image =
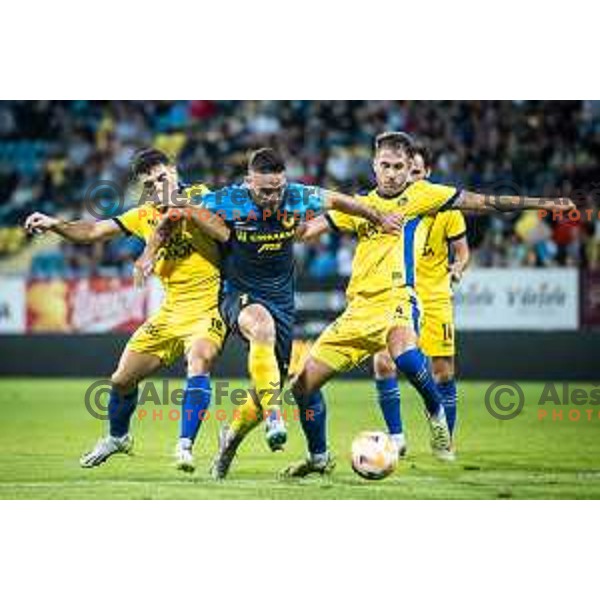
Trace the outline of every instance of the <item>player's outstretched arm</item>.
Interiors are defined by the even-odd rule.
[[[528,210],[567,211],[575,209],[575,205],[570,199],[564,198],[540,198],[520,196],[487,195],[472,192],[464,190],[460,195],[453,207],[464,212],[472,211],[478,213],[508,212]]]
[[[380,227],[387,233],[399,233],[402,229],[405,220],[401,214],[384,214],[361,202],[356,200],[350,196],[329,190],[325,190],[324,205],[325,210],[336,210],[343,213],[363,218]]]
[[[89,244],[99,241],[110,239],[122,234],[123,232],[116,222],[111,219],[92,222],[80,220],[68,222],[39,212],[35,212],[28,216],[25,222],[24,226],[27,232],[31,234],[39,234],[51,231],[56,233],[65,239],[74,243]]]

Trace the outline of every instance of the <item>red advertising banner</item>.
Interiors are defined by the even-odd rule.
[[[27,312],[26,323],[28,332],[59,332],[88,333],[114,331],[132,332],[146,319],[148,304],[148,292],[144,289],[136,289],[132,279],[97,278],[70,280],[29,281],[27,285]]]

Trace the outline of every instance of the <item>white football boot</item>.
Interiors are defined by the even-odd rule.
[[[291,464],[280,473],[280,476],[284,478],[303,478],[313,473],[321,475],[329,475],[334,469],[336,465],[334,458],[327,452],[320,455],[310,455],[304,460]]]
[[[398,458],[404,458],[407,452],[407,446],[405,437],[403,432],[398,434],[391,434],[390,437],[395,447],[397,452]]]
[[[177,444],[175,454],[175,465],[177,469],[187,473],[191,473],[195,471],[195,466],[192,451],[192,441],[188,438],[180,438]]]
[[[130,454],[133,447],[133,439],[131,435],[127,434],[119,438],[109,435],[99,440],[93,450],[84,454],[79,461],[82,468],[90,468],[98,466],[103,463],[114,454],[121,453]]]
[[[446,462],[450,462],[455,460],[455,455],[452,449],[451,438],[445,414],[443,407],[440,407],[439,412],[435,415],[428,418],[430,429],[430,442],[433,454],[437,458]]]
[[[218,451],[211,464],[210,473],[213,479],[218,480],[225,479],[228,473],[238,448],[244,437],[235,434],[228,424],[223,424],[219,433],[219,444]]]

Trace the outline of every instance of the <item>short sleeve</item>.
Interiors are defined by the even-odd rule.
[[[239,219],[246,213],[251,202],[248,192],[243,186],[232,186],[223,188],[213,192],[209,192],[202,196],[200,205],[205,208],[221,217],[225,222],[231,222]]]
[[[141,238],[144,238],[143,226],[140,212],[143,207],[135,207],[118,216],[113,218],[113,219],[122,230],[128,235],[135,235]]]
[[[356,217],[334,210],[330,210],[325,215],[326,219],[333,230],[337,231],[352,232],[356,232]]]
[[[417,216],[426,214],[430,214],[451,209],[457,201],[460,196],[461,191],[456,187],[430,183],[426,179],[410,185],[405,192],[405,198],[406,202],[402,208],[402,213],[408,216]]]
[[[313,215],[324,213],[325,197],[325,190],[315,186],[310,186],[299,184],[289,184],[287,188],[285,201],[286,209],[300,213],[305,216],[309,211]]]
[[[202,206],[211,211],[215,211],[217,209],[216,204],[216,196],[214,192],[210,192],[202,196]]]
[[[463,214],[457,210],[452,210],[445,213],[447,215],[446,232],[446,236],[447,240],[452,241],[460,238],[464,236],[466,232],[466,223]]]

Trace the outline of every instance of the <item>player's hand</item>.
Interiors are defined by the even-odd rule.
[[[450,274],[451,284],[457,284],[461,282],[464,273],[465,265],[459,261],[455,261],[448,266],[448,270]]]
[[[155,265],[155,258],[146,256],[143,254],[134,264],[133,277],[134,275],[134,285],[139,288],[144,287],[147,280],[153,273]]]
[[[301,223],[296,227],[294,240],[299,242],[303,241],[303,237],[305,234],[308,228],[306,222],[302,222],[304,223]]]
[[[30,234],[39,234],[47,231],[58,224],[59,220],[55,218],[40,212],[34,212],[26,218],[24,225],[25,230]]]
[[[566,212],[577,209],[575,204],[571,199],[567,198],[558,198],[557,201],[557,210],[568,211]]]
[[[405,223],[405,219],[403,215],[395,213],[391,213],[387,214],[382,214],[380,217],[380,226],[385,233],[392,234],[397,234],[401,233]]]

